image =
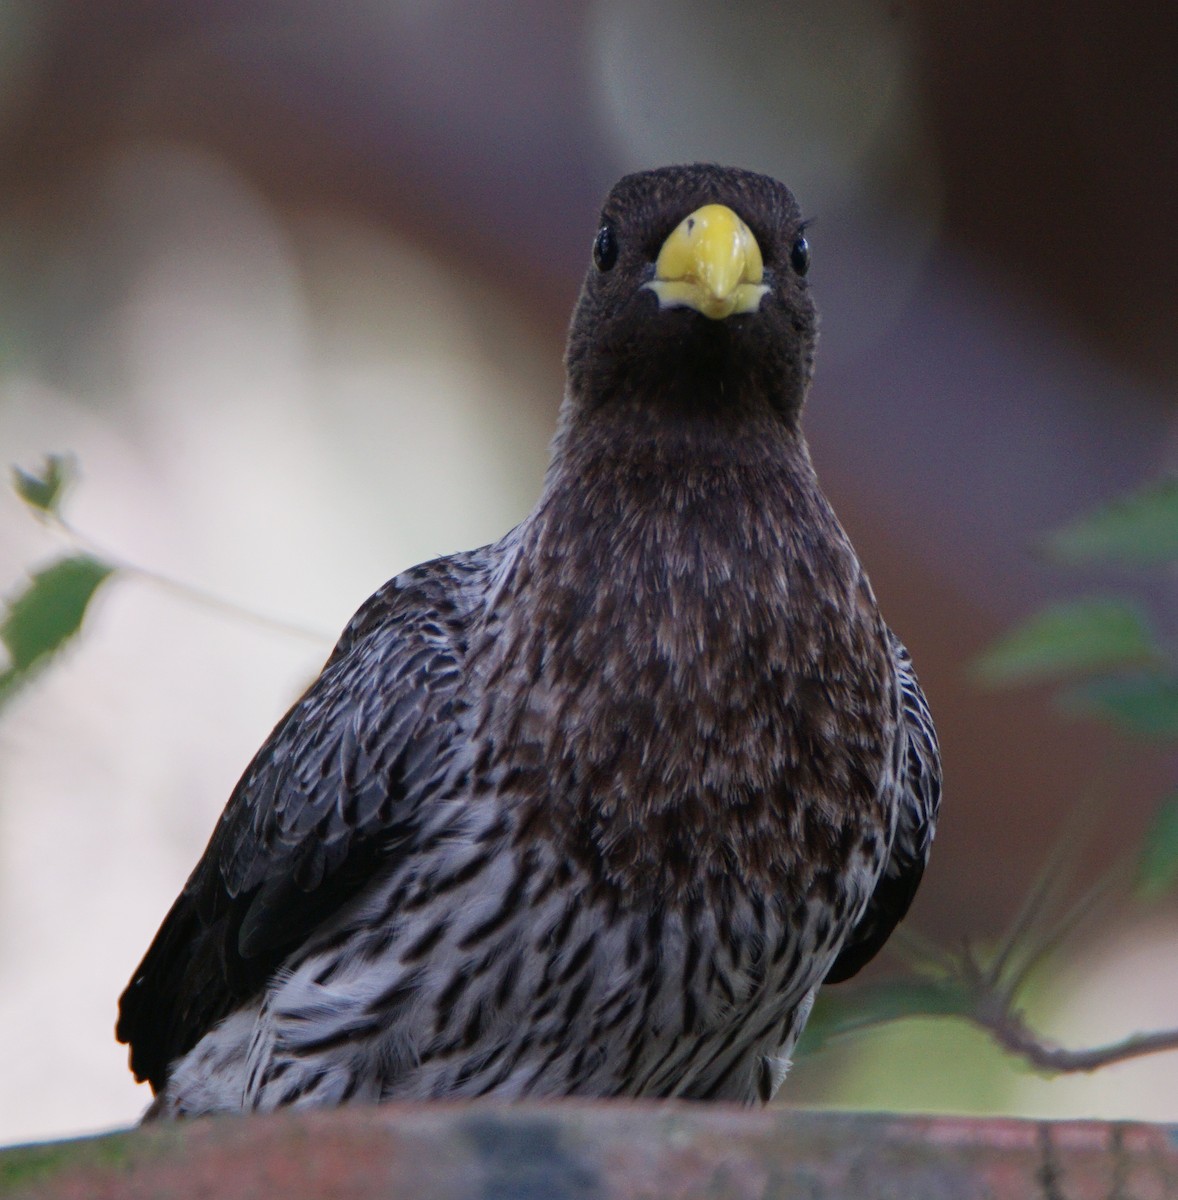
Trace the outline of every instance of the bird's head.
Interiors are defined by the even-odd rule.
[[[572,322],[566,359],[571,403],[582,409],[620,403],[721,412],[770,411],[792,425],[797,421],[812,372],[817,320],[805,279],[810,259],[802,218],[791,192],[775,180],[752,172],[709,165],[668,167],[626,176],[611,191],[603,207],[589,268]]]

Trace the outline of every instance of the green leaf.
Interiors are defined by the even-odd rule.
[[[13,466],[13,485],[18,495],[30,506],[41,511],[53,514],[57,513],[64,488],[71,482],[75,473],[75,465],[72,456],[48,454],[39,472],[29,472],[18,466]]]
[[[882,981],[837,991],[827,988],[820,992],[799,1047],[799,1054],[809,1054],[825,1048],[832,1040],[884,1023],[907,1018],[934,1016],[963,1016],[972,1010],[973,998],[962,985],[952,979],[938,980],[903,979]]]
[[[1174,794],[1160,805],[1146,834],[1137,868],[1137,894],[1142,900],[1152,901],[1160,898],[1178,883],[1178,794]]]
[[[1141,611],[1130,603],[1113,599],[1092,598],[1057,604],[1041,611],[998,641],[974,663],[974,673],[982,682],[992,685],[1038,680],[1148,662],[1158,657],[1152,634]]]
[[[9,653],[10,665],[0,676],[0,705],[7,701],[33,670],[40,666],[79,630],[88,606],[98,588],[115,570],[111,566],[87,555],[79,555],[59,560],[32,575],[26,588],[6,604],[0,629],[0,638]]]
[[[1059,699],[1065,709],[1093,714],[1102,717],[1124,731],[1146,738],[1160,740],[1178,740],[1178,678],[1155,670],[1095,680],[1068,691]]]
[[[1138,491],[1115,501],[1085,518],[1060,530],[1050,538],[1049,547],[1056,556],[1067,561],[1082,562],[1097,560],[1142,564],[1154,564],[1178,561],[1178,478],[1171,477],[1150,483]]]

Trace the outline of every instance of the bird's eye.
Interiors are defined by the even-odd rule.
[[[796,273],[803,276],[807,273],[810,265],[810,251],[807,240],[804,236],[799,235],[793,243],[790,252],[790,261],[793,268]]]
[[[593,260],[599,271],[608,271],[615,265],[618,254],[618,247],[616,235],[612,226],[606,223],[599,230],[593,243]]]

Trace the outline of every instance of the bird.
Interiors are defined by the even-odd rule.
[[[531,514],[494,544],[417,565],[387,582],[352,617],[318,677],[279,722],[241,777],[201,857],[121,998],[117,1030],[135,1075],[155,1091],[148,1118],[449,1098],[641,1097],[767,1103],[780,1086],[820,985],[850,978],[879,951],[910,906],[927,861],[940,805],[941,763],[933,721],[907,651],[882,618],[866,573],[817,480],[800,422],[815,363],[817,320],[807,278],[811,254],[798,202],[781,182],[754,172],[702,162],[625,175],[606,196],[566,344],[566,387],[541,494]]]

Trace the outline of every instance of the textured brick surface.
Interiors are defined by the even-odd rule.
[[[623,1200],[883,1200],[1158,1200],[1178,1196],[1178,1127],[851,1115],[780,1110],[753,1112],[722,1107],[567,1103],[544,1105],[415,1105],[242,1119],[202,1120],[77,1141],[17,1148],[0,1153],[0,1197],[84,1200],[309,1199],[356,1200]]]

